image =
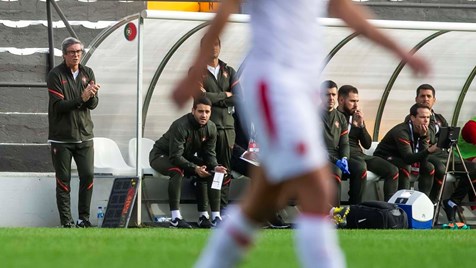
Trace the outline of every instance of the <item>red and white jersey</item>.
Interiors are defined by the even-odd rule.
[[[319,72],[322,61],[322,51],[321,47],[324,41],[317,18],[326,13],[327,1],[323,0],[253,0],[248,2],[250,7],[252,38],[252,45],[251,58],[260,59],[266,61],[270,59],[274,62],[280,62],[284,64],[289,65],[299,70],[308,71],[314,69],[315,72]]]

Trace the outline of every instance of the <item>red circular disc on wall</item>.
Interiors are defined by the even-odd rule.
[[[134,40],[137,35],[137,28],[135,24],[131,22],[127,24],[124,29],[124,35],[127,40],[130,41]]]

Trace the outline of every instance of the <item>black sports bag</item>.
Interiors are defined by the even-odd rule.
[[[393,204],[381,201],[367,201],[357,205],[351,205],[349,214],[347,216],[347,224],[344,228],[357,229],[403,229],[408,228],[408,221],[406,212],[395,204]]]

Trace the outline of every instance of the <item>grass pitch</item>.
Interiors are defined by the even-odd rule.
[[[49,228],[0,228],[0,267],[66,267],[70,268],[77,267],[191,267],[205,244],[210,233],[210,230],[185,230],[161,228],[127,229],[71,229]],[[409,267],[459,267],[475,267],[474,258],[476,251],[476,231],[472,230],[339,230],[339,239],[346,256],[348,267],[376,268]],[[241,267],[274,267],[299,267],[293,245],[293,230],[264,230],[260,235],[255,246],[250,252]]]

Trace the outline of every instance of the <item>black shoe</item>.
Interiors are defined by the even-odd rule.
[[[443,208],[447,216],[449,222],[455,222],[456,214],[457,205],[453,207],[449,205],[449,203],[450,199],[447,199],[443,201]]]
[[[209,219],[205,216],[202,215],[199,219],[197,223],[199,228],[203,228],[208,229],[212,227],[213,226]]]
[[[212,220],[211,225],[212,223],[212,227],[214,227],[214,228],[219,226],[222,222],[222,219],[221,218],[217,216],[217,217],[214,218],[214,220]]]
[[[60,227],[65,228],[76,228],[76,224],[75,226],[74,222],[71,222],[64,224]]]
[[[190,229],[193,227],[184,220],[179,218],[175,218],[175,219],[170,221],[170,228],[177,228]]]
[[[285,229],[290,227],[289,225],[285,223],[282,217],[278,212],[273,218],[268,221],[268,224],[270,228],[277,229]]]
[[[87,220],[79,220],[81,219],[77,220],[76,225],[77,228],[91,228],[92,226],[92,224]]]

